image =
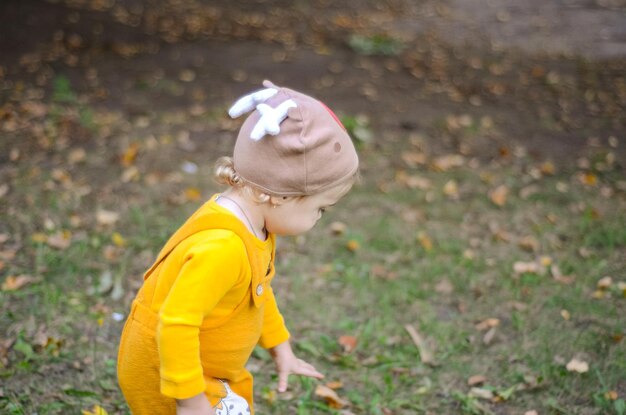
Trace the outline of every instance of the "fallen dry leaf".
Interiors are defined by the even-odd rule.
[[[76,164],[82,162],[86,159],[86,151],[82,148],[78,148],[71,150],[68,155],[68,162],[71,164]]]
[[[28,275],[20,275],[18,276],[8,276],[2,285],[2,291],[14,291],[19,289],[29,284],[34,283],[39,281],[39,279]]]
[[[524,250],[530,252],[535,252],[539,250],[540,246],[539,242],[535,237],[531,236],[525,236],[520,239],[518,243],[518,246]]]
[[[318,385],[315,391],[315,395],[326,400],[329,406],[333,408],[338,409],[342,408],[348,405],[349,402],[339,397],[337,393],[332,389],[326,386],[322,385]]]
[[[125,239],[120,233],[116,232],[115,231],[112,235],[111,239],[115,246],[120,247],[124,247],[127,245],[127,241]]]
[[[578,178],[579,182],[587,186],[594,186],[596,185],[598,180],[596,175],[592,173],[579,173]]]
[[[528,262],[518,261],[513,264],[513,269],[516,274],[531,273],[538,274],[542,273],[542,266],[536,262]]]
[[[597,288],[602,290],[610,288],[613,282],[612,278],[610,276],[606,276],[602,278],[597,282]]]
[[[500,207],[505,206],[509,192],[508,186],[504,185],[500,185],[494,189],[489,192],[489,197],[492,202],[496,205]]]
[[[496,318],[488,318],[475,325],[476,329],[480,330],[478,331],[483,331],[492,328],[496,327],[500,324],[500,320]]]
[[[348,335],[343,335],[339,337],[338,342],[343,348],[344,353],[349,353],[351,352],[356,348],[358,341],[356,337]]]
[[[102,209],[101,209],[96,212],[96,218],[97,222],[101,225],[108,226],[112,225],[119,220],[119,213]]]
[[[462,166],[465,162],[465,158],[461,155],[455,154],[449,154],[447,155],[441,156],[433,160],[432,165],[433,169],[439,171],[446,171],[452,169],[450,168],[458,167]]]
[[[558,265],[554,264],[550,266],[550,270],[551,274],[556,281],[563,284],[570,284],[574,282],[575,280],[574,276],[563,276]]]
[[[108,415],[107,411],[99,405],[94,405],[92,409],[90,410],[82,410],[82,415]]]
[[[454,180],[450,180],[444,185],[443,189],[443,193],[447,196],[452,199],[458,199],[459,197],[459,191],[457,182]]]
[[[566,368],[567,370],[571,372],[584,373],[588,372],[589,368],[589,364],[587,362],[580,360],[576,358],[574,358],[567,363]]]
[[[401,155],[402,160],[410,167],[417,167],[418,165],[422,165],[426,163],[426,154],[419,152],[403,152]]]
[[[495,397],[494,393],[492,390],[474,387],[470,389],[469,396],[479,398],[477,399],[491,400]]]
[[[56,249],[63,250],[67,249],[71,244],[71,232],[67,231],[59,231],[54,234],[47,237],[46,243],[51,247]]]
[[[343,387],[343,383],[340,381],[330,381],[325,384],[327,387],[334,390],[339,389]]]
[[[405,325],[405,329],[409,334],[413,342],[418,349],[422,363],[429,364],[434,363],[434,358],[432,353],[426,342],[415,328],[411,324]]]
[[[342,235],[346,232],[347,228],[347,226],[344,222],[334,221],[336,222],[332,222],[329,226],[329,229],[332,234],[336,236]]]
[[[469,378],[468,377],[467,384],[470,386],[474,386],[482,384],[486,382],[486,377],[482,375],[474,375]]]
[[[531,411],[527,411],[523,414],[526,415],[538,415],[538,412],[535,410],[529,410]]]
[[[186,188],[184,193],[185,197],[188,201],[196,201],[200,199],[201,197],[201,192],[198,188],[192,187],[188,187],[190,188]]]
[[[552,162],[549,161],[543,162],[540,167],[540,171],[544,174],[548,175],[552,175],[555,174],[556,170],[555,166]]]
[[[485,345],[489,345],[492,343],[496,333],[497,329],[496,327],[492,327],[487,331],[483,337],[483,342]]]
[[[133,165],[136,159],[138,152],[140,146],[136,143],[131,143],[125,150],[120,157],[120,163],[125,167],[129,167]]]
[[[406,177],[404,183],[408,188],[413,189],[428,190],[432,187],[432,183],[429,179],[416,175],[411,175]]]
[[[346,243],[346,247],[349,251],[354,252],[359,250],[360,248],[360,243],[357,241],[353,239],[351,240],[350,240]]]
[[[549,256],[544,255],[539,258],[539,262],[542,267],[547,267],[552,265],[553,263],[553,259]]]
[[[139,179],[140,175],[139,169],[135,166],[131,166],[123,171],[121,178],[122,183],[127,183],[133,181],[135,181]]]
[[[431,251],[433,247],[433,245],[432,241],[428,235],[424,232],[423,231],[418,233],[417,238],[418,241],[423,248],[427,251]]]
[[[43,233],[39,232],[35,233],[34,232],[31,236],[31,240],[34,242],[39,243],[43,243],[47,241],[47,235]]]

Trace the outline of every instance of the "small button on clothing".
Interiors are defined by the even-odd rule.
[[[256,288],[256,292],[257,296],[261,296],[263,294],[264,290],[263,286],[262,284],[258,284]]]

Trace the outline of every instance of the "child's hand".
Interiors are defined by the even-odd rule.
[[[215,415],[215,411],[204,394],[205,393],[201,393],[193,397],[186,399],[176,400],[176,415]]]
[[[291,348],[289,341],[286,341],[271,349],[270,352],[276,364],[279,378],[278,385],[278,392],[284,392],[287,390],[288,380],[288,376],[291,374],[301,375],[320,379],[324,377],[324,376],[316,370],[314,366],[296,357]]]

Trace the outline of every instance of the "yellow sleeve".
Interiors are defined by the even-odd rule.
[[[205,387],[199,349],[199,329],[203,320],[222,298],[238,281],[241,274],[245,273],[245,266],[247,259],[243,243],[237,235],[232,235],[194,245],[186,251],[183,257],[183,264],[160,310],[157,338],[160,360],[161,394],[178,399],[190,398],[204,391]]]
[[[270,286],[268,293],[267,291],[268,298],[265,304],[263,325],[261,337],[259,343],[263,347],[269,349],[274,347],[284,342],[289,339],[290,335],[285,325],[283,317],[279,311],[273,291],[273,290]]]

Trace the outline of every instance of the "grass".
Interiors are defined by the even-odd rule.
[[[276,290],[300,356],[318,365],[330,381],[341,381],[340,396],[350,402],[351,412],[367,414],[456,413],[468,414],[515,413],[535,409],[543,413],[623,413],[625,353],[622,337],[626,329],[622,317],[626,301],[614,284],[602,298],[593,298],[597,281],[606,274],[622,280],[626,234],[620,200],[598,198],[598,188],[573,183],[568,194],[555,191],[555,182],[568,181],[572,171],[540,180],[541,191],[524,200],[513,191],[503,208],[490,203],[488,192],[492,185],[481,181],[477,171],[464,167],[447,172],[415,171],[431,180],[432,190],[409,190],[395,182],[387,193],[380,193],[365,172],[365,181],[310,234],[281,241]],[[40,182],[23,169],[19,181],[32,191],[14,194],[15,202],[33,193],[33,206],[48,206],[42,214],[58,226],[43,232],[50,236],[60,229],[70,229],[74,237],[69,248],[61,250],[31,240],[30,234],[42,231],[40,221],[26,222],[24,216],[8,229],[15,240],[23,241],[23,256],[5,269],[5,275],[40,274],[41,282],[0,295],[1,323],[7,338],[14,340],[0,375],[9,382],[3,387],[0,406],[5,413],[73,413],[99,404],[113,414],[127,411],[115,383],[115,353],[121,322],[112,320],[112,312],[125,313],[143,267],[134,259],[143,255],[144,265],[197,203],[189,203],[175,209],[159,202],[160,193],[115,206],[126,213],[114,229],[90,225],[72,229],[66,218],[84,205],[47,190],[35,191]],[[268,352],[258,349],[250,361],[257,380],[256,399],[260,413],[341,414],[315,396],[316,381],[291,378],[291,393],[281,397],[272,392],[276,381]],[[574,283],[565,286],[546,274],[526,273],[516,277],[511,269],[515,261],[531,261],[542,255],[550,256],[564,274],[574,274]],[[114,302],[109,292],[91,292],[105,269],[122,278],[126,295]],[[411,323],[427,340],[435,355],[435,365],[425,365],[403,326]],[[493,172],[517,191],[523,186],[517,165],[499,167]],[[101,259],[114,231],[122,231],[126,244],[112,262]],[[493,395],[493,399],[480,399],[466,382],[473,374],[486,376],[481,389]],[[491,317],[499,320],[493,341],[487,342],[476,324]],[[576,355],[590,364],[589,373],[569,372],[564,365]],[[530,235],[538,240],[538,252],[526,252],[515,243],[516,238]],[[451,179],[458,180],[461,190],[459,199],[451,199],[439,190]],[[333,219],[345,222],[348,230],[341,236],[329,236],[328,225]],[[359,339],[355,351],[345,352],[337,339],[346,334]],[[407,223],[401,213],[407,209],[420,209],[425,219]],[[495,221],[511,235],[509,241],[498,239],[488,226]],[[420,231],[433,243],[429,248],[419,242]],[[350,240],[359,241],[359,250],[346,249]],[[437,288],[442,279],[450,282],[449,289]],[[561,310],[568,310],[569,320],[562,318]]]
[[[624,414],[626,355],[624,344],[626,300],[621,282],[626,282],[626,233],[624,192],[618,188],[621,171],[596,172],[597,182],[581,182],[579,172],[567,163],[552,175],[532,176],[527,171],[540,162],[525,156],[497,159],[435,172],[426,165],[396,167],[429,180],[425,189],[410,188],[392,168],[374,169],[381,154],[396,155],[415,150],[407,139],[389,143],[373,141],[373,128],[364,118],[344,116],[349,131],[366,133],[360,144],[364,181],[309,234],[280,240],[275,289],[299,356],[314,363],[330,381],[341,382],[336,393],[349,404],[345,413],[316,396],[316,380],[292,378],[290,392],[281,396],[274,392],[277,381],[268,352],[257,348],[249,364],[256,381],[255,398],[260,414],[522,414],[532,409],[545,414]],[[44,148],[46,166],[40,166],[41,157],[24,158],[10,173],[11,192],[0,198],[0,234],[7,235],[0,244],[2,282],[11,276],[30,275],[37,280],[18,289],[0,291],[0,413],[73,414],[100,405],[113,415],[128,412],[115,381],[115,361],[121,324],[115,313],[126,314],[143,272],[166,239],[202,201],[181,198],[185,188],[198,187],[206,199],[215,189],[210,180],[205,155],[218,153],[210,142],[191,154],[179,151],[174,140],[154,140],[148,147],[138,138],[137,181],[119,181],[127,167],[117,163],[127,137],[146,136],[146,131],[126,125],[107,147],[89,153],[79,165],[66,165],[66,148]],[[59,78],[52,100],[64,113],[51,112],[50,117],[68,117],[80,126],[85,123],[71,85]],[[420,332],[435,360],[427,364],[405,329],[410,324]],[[113,225],[99,224],[94,213],[102,207],[121,214]],[[503,183],[510,191],[502,207],[493,203],[488,192]],[[515,263],[547,263],[545,271],[514,273]],[[200,175],[186,175],[177,170],[184,159],[200,165]],[[585,374],[566,369],[573,357],[590,364]],[[328,227],[333,220],[346,223],[346,233],[333,236]],[[349,352],[339,343],[342,335],[356,338],[356,347]],[[72,237],[68,246],[55,247],[52,238],[65,233]],[[483,133],[477,124],[458,133],[465,139]],[[598,281],[607,275],[613,278],[606,288],[598,289]],[[554,265],[572,282],[559,282]],[[470,386],[468,380],[478,374],[485,380]],[[529,185],[537,186],[534,194],[520,196]],[[75,183],[90,187],[88,192],[77,193]],[[121,281],[122,295],[115,295],[115,281]],[[455,191],[445,190],[452,179],[458,185]],[[525,237],[535,242],[529,246],[520,243]],[[491,330],[480,325],[492,318]],[[212,116],[206,122],[213,125],[220,121]],[[52,174],[55,167],[68,174]],[[589,150],[592,159],[599,153]]]

